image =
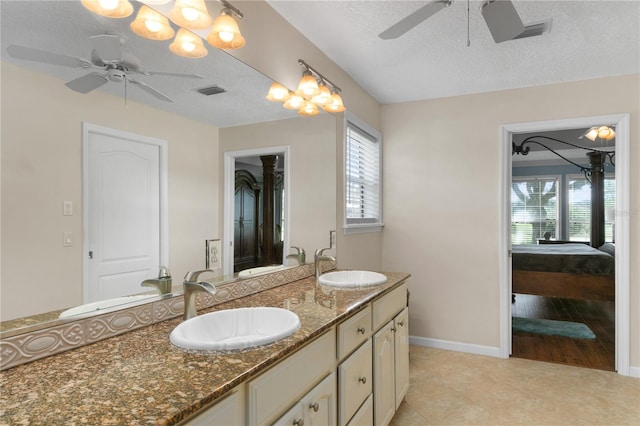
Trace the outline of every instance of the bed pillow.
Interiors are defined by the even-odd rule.
[[[603,245],[598,248],[600,250],[611,255],[611,256],[615,257],[615,244],[613,243],[604,243]]]

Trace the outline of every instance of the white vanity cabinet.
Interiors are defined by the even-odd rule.
[[[297,405],[307,392],[311,389],[325,377],[335,371],[336,335],[333,328],[277,365],[251,381],[247,384],[248,420],[248,425],[266,425],[278,420],[280,415],[286,410]],[[333,414],[333,422],[328,425],[335,424],[335,414]],[[335,393],[335,381],[333,388]],[[335,404],[333,409],[335,413]]]
[[[374,327],[375,333],[373,337],[374,399],[374,422],[376,426],[388,424],[406,394],[409,385],[408,332],[408,309],[406,305],[406,285],[402,285],[384,297],[373,302],[373,317],[374,325],[382,323],[381,329]]]
[[[317,385],[304,397],[297,403],[283,416],[272,425],[276,426],[332,426],[336,424],[337,403],[336,390],[336,374],[333,372]]]
[[[241,425],[245,424],[245,400],[244,385],[240,385],[233,390],[219,401],[214,402],[212,406],[201,411],[198,415],[183,422],[179,425],[198,426],[225,425]]]

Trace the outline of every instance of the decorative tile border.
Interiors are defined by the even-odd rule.
[[[184,310],[184,297],[181,295],[165,299],[75,321],[23,334],[16,335],[0,340],[0,370],[4,370],[39,359],[76,348],[182,315]],[[217,286],[217,291],[215,295],[199,293],[197,299],[197,309],[202,309],[309,277],[315,273],[312,263],[302,266],[286,269],[249,279],[239,280]]]

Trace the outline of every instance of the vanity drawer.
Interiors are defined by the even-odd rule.
[[[372,392],[372,345],[370,339],[340,365],[338,369],[339,377],[339,386],[338,390],[339,400],[339,425],[346,425],[349,420]]]
[[[373,330],[375,331],[379,329],[407,306],[407,286],[405,282],[395,289],[381,298],[373,302]]]
[[[338,359],[341,360],[371,336],[371,306],[369,305],[364,309],[357,313],[338,326],[337,343]]]

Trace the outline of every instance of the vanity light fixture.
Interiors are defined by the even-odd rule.
[[[596,141],[596,139],[599,139],[608,141],[614,138],[616,134],[614,130],[607,126],[595,126],[597,127],[592,127],[585,132],[580,138],[585,137],[592,141]]]
[[[273,82],[270,87],[269,91],[266,97],[267,100],[278,102],[285,102],[289,100],[291,96],[290,91],[284,86],[277,82]]]
[[[289,93],[290,97],[282,106],[286,109],[294,110],[298,110],[302,108],[305,104],[306,100],[302,97],[292,92]]]
[[[300,79],[296,93],[300,96],[307,98],[311,98],[315,96],[319,93],[319,87],[315,77],[308,68],[303,74],[302,78]]]
[[[318,93],[313,97],[310,101],[318,106],[323,107],[327,104],[332,100],[330,90],[322,80],[319,85],[318,84],[319,89]]]
[[[131,15],[134,9],[129,0],[82,0],[81,2],[83,6],[92,12],[99,15],[111,18],[125,18]]]
[[[307,116],[314,116],[319,114],[319,110],[317,106],[313,103],[310,101],[305,101],[304,106],[298,110],[298,114],[300,115]]]
[[[210,32],[207,37],[207,41],[213,46],[217,48],[231,50],[243,47],[246,43],[245,39],[240,32],[237,21],[234,18],[234,16],[240,19],[244,16],[239,10],[224,0],[218,0],[224,5],[218,17],[214,21]]]
[[[136,18],[130,25],[133,32],[141,37],[153,40],[167,40],[173,37],[176,33],[169,23],[168,18],[145,5],[142,5],[139,10]]]
[[[172,52],[180,56],[191,58],[200,58],[206,56],[208,52],[204,46],[201,38],[189,31],[181,27],[169,47]]]
[[[336,92],[335,92],[331,94],[331,102],[330,102],[323,107],[324,110],[328,112],[332,112],[336,113],[345,111],[346,109],[344,106],[343,101],[340,95]]]
[[[188,29],[193,30],[205,29],[211,26],[213,21],[207,10],[204,0],[176,0],[176,1],[173,7],[169,12],[169,17],[175,24]]]

